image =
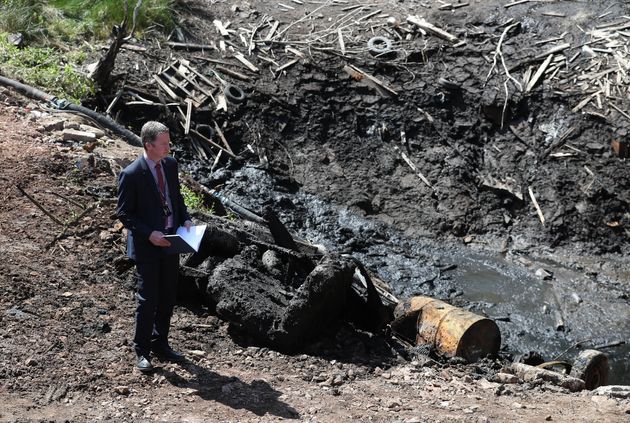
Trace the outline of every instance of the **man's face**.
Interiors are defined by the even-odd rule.
[[[145,145],[148,157],[154,161],[158,161],[168,156],[170,152],[170,137],[168,131],[163,133],[159,134],[153,142],[146,143]]]

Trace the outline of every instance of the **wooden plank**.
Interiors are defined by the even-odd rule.
[[[163,80],[158,76],[160,75],[153,75],[154,80],[158,83],[158,84],[171,98],[177,102],[181,102],[182,100]]]
[[[184,63],[182,63],[184,66],[196,75],[207,84],[212,88],[216,88],[216,85],[205,76],[196,70],[195,68]]]
[[[299,59],[294,59],[290,61],[277,68],[276,67],[276,72],[280,72],[298,63]]]
[[[338,35],[338,39],[342,55],[345,55],[346,52],[344,38],[343,40],[343,35],[340,27],[337,31]]]
[[[240,62],[253,72],[259,73],[259,69],[243,56],[243,54],[239,52],[235,52],[237,53],[234,53],[234,57]]]
[[[215,19],[213,22],[213,23],[215,27],[222,36],[227,37],[229,36],[229,33],[223,24],[220,20]]]
[[[176,66],[175,69],[176,73],[182,77],[197,89],[208,97],[212,96],[212,93],[203,88],[187,75],[179,69]]]
[[[547,68],[551,62],[552,58],[553,58],[553,54],[550,54],[547,58],[541,65],[529,82],[525,90],[525,92],[529,92],[536,84]]]
[[[187,109],[185,118],[184,135],[188,135],[190,131],[191,122],[191,118],[193,105],[193,101],[190,99],[186,99],[185,101],[187,105]]]
[[[277,29],[278,29],[280,22],[276,20],[273,24],[269,32],[266,36],[264,40],[267,41],[271,40]]]

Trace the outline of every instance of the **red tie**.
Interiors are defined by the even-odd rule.
[[[155,166],[158,182],[159,189],[162,196],[163,201],[166,202],[166,198],[165,185],[164,178],[161,170],[161,166],[159,162],[155,165]]]
[[[160,162],[159,162],[155,165],[156,175],[157,173],[158,184],[163,204],[163,207],[166,207],[167,201],[166,197],[165,184],[164,177],[162,173],[161,168]],[[168,216],[165,215],[164,220],[164,222],[165,228],[168,224]]]

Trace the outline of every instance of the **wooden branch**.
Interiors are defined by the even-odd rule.
[[[398,94],[396,91],[389,87],[377,78],[370,75],[356,67],[351,65],[346,65],[343,69],[347,73],[355,79],[359,81],[363,80],[366,82],[370,82],[378,88],[383,89],[387,93],[397,96]]]
[[[536,209],[539,218],[542,224],[545,225],[545,218],[543,213],[538,203],[531,187],[531,185],[528,189],[529,195]]]
[[[437,36],[446,40],[453,43],[459,41],[457,37],[438,27],[428,22],[424,19],[417,16],[407,16],[407,22],[411,23],[424,30],[432,33]]]
[[[43,205],[36,200],[27,193],[18,185],[16,185],[17,189],[25,196],[45,214],[52,220],[56,223],[60,225],[64,224],[55,216],[45,208],[44,209]]]
[[[221,140],[229,152],[233,153],[232,149],[231,148],[217,122],[215,121],[213,121],[215,129]]]
[[[191,133],[207,142],[213,146],[221,150],[230,156],[234,158],[236,157],[236,155],[208,138],[201,134],[195,130],[191,129],[190,132]]]
[[[100,205],[100,201],[98,201],[91,205],[86,208],[78,215],[73,219],[65,224],[61,232],[51,241],[47,244],[45,248],[48,249],[58,241],[65,236],[68,229],[82,219],[85,215],[93,210]]]
[[[235,58],[249,69],[254,72],[258,73],[259,69],[248,60],[246,59],[242,53],[238,52],[234,53],[234,58]]]
[[[216,66],[216,70],[222,73],[226,74],[243,81],[249,82],[250,78],[247,76],[243,74],[228,68],[221,66]]]
[[[394,150],[395,150],[400,153],[403,159],[408,165],[417,175],[422,181],[424,183],[430,188],[434,191],[436,190],[433,186],[423,174],[419,171],[415,165],[404,152],[402,152],[398,146],[394,146]]]

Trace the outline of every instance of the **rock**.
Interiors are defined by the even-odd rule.
[[[520,403],[516,402],[515,401],[512,405],[513,408],[520,409],[525,409],[526,407],[526,406]]]
[[[35,366],[39,363],[34,358],[30,357],[24,363],[28,366]]]
[[[496,382],[507,384],[515,384],[519,382],[519,378],[516,376],[512,374],[504,373],[497,373],[495,377]]]
[[[386,408],[390,408],[388,409],[399,407],[401,406],[401,400],[399,399],[391,399],[393,400],[389,400],[386,404]]]
[[[92,132],[81,131],[72,129],[64,129],[63,134],[63,140],[70,140],[82,142],[92,142],[96,140],[96,135]]]
[[[591,392],[595,395],[603,395],[616,398],[626,399],[630,398],[630,386],[626,385],[608,385],[599,387]]]
[[[129,387],[120,385],[122,386],[116,386],[113,391],[120,395],[128,395],[130,394],[130,390]]]
[[[85,132],[94,133],[97,139],[98,138],[102,138],[105,136],[105,132],[103,130],[87,125],[80,124],[79,127],[80,130]]]
[[[604,151],[606,147],[603,145],[599,143],[593,142],[586,144],[586,148],[589,152],[598,154],[603,152]]]
[[[262,262],[266,269],[271,273],[275,275],[280,275],[282,272],[282,262],[275,251],[271,250],[268,250],[263,253],[262,258]]]
[[[7,36],[7,39],[8,43],[18,48],[20,48],[24,47],[24,35],[21,33],[12,33]]]
[[[545,421],[552,421],[552,417],[553,416],[549,415],[545,418]]]
[[[484,378],[483,378],[477,381],[480,388],[486,390],[492,389],[496,389],[503,386],[499,384],[494,382],[491,382]]]
[[[549,280],[553,278],[553,273],[550,272],[542,268],[538,268],[535,273],[536,277],[537,277],[542,280]]]
[[[55,119],[53,120],[47,120],[42,123],[42,128],[43,126],[44,131],[49,132],[55,131],[59,131],[63,130],[64,126],[64,120]]]

